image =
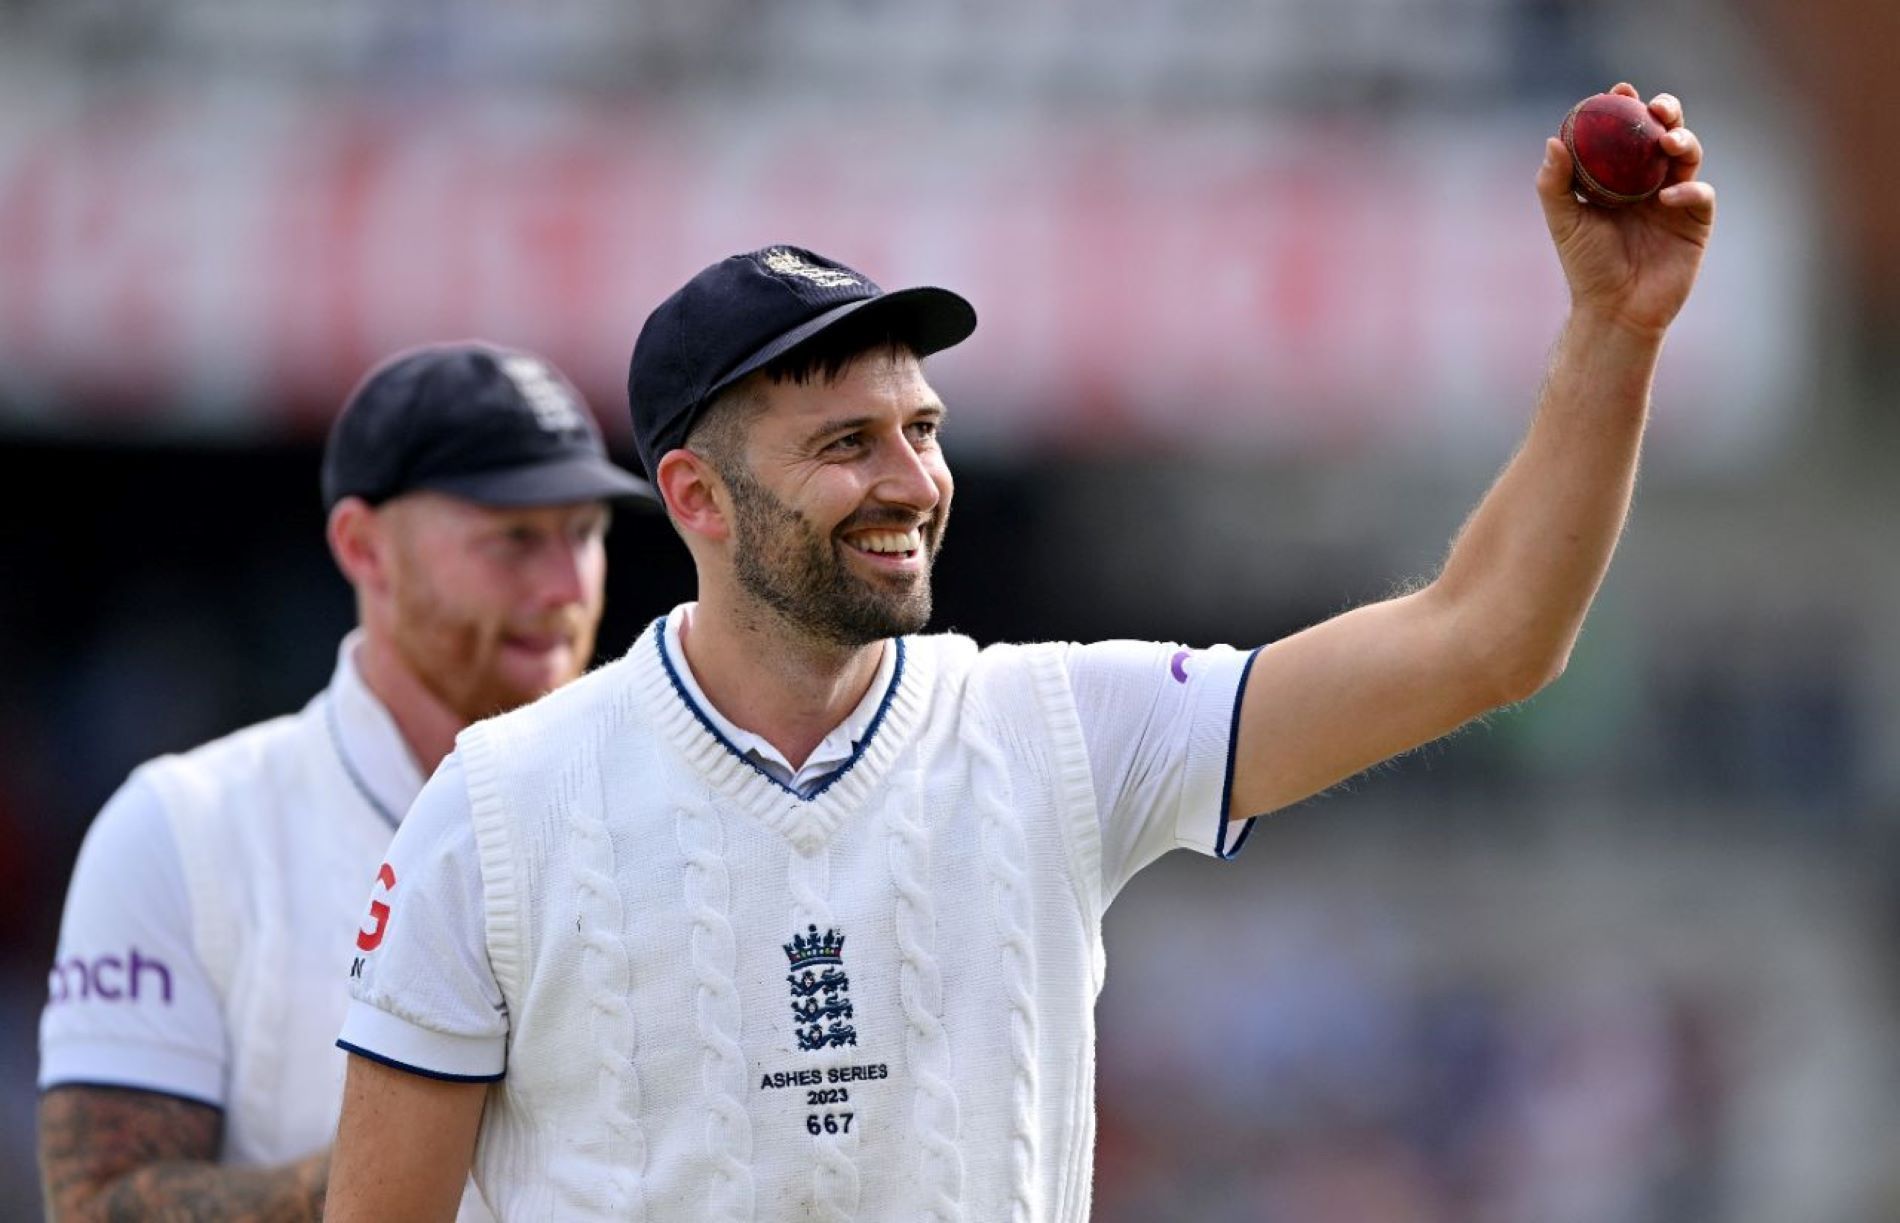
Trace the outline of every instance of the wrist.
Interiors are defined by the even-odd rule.
[[[1605,346],[1621,355],[1636,357],[1660,352],[1669,324],[1635,318],[1623,311],[1608,307],[1573,301],[1565,329],[1568,334],[1593,346]]]
[[[1659,329],[1636,327],[1618,316],[1574,307],[1558,337],[1550,378],[1566,385],[1585,400],[1599,404],[1620,403],[1629,405],[1640,415],[1645,414],[1661,355],[1663,332]]]

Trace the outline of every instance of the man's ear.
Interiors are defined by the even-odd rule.
[[[702,456],[684,448],[675,448],[660,459],[654,481],[674,522],[683,533],[713,541],[723,542],[730,537],[729,494],[713,465]]]
[[[359,497],[345,497],[332,508],[327,521],[326,536],[333,558],[347,580],[359,590],[381,593],[388,589],[389,578],[386,551],[386,532],[377,510]]]

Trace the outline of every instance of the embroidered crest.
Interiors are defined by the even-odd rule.
[[[806,935],[797,935],[783,946],[790,963],[791,1010],[795,1020],[799,1049],[813,1052],[830,1046],[857,1045],[855,1029],[844,1021],[853,1018],[853,1008],[848,994],[849,980],[843,970],[842,951],[846,935],[829,929],[821,936],[813,924]]]
[[[813,263],[794,250],[786,248],[775,248],[764,253],[760,261],[767,270],[779,276],[801,278],[821,288],[854,288],[863,286],[861,278],[848,270],[821,266]]]
[[[541,429],[553,433],[585,430],[579,409],[568,391],[542,362],[532,357],[517,355],[504,358],[499,366],[526,401]]]

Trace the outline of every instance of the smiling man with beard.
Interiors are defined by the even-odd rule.
[[[395,887],[374,902],[363,927],[388,933],[364,959],[340,1042],[352,1056],[332,1176],[333,1220],[443,1218],[469,1169],[503,1219],[1085,1220],[1093,1147],[1094,1003],[1103,979],[1102,914],[1133,872],[1177,846],[1230,857],[1251,820],[1536,690],[1560,672],[1625,516],[1662,335],[1692,286],[1713,217],[1713,191],[1693,178],[1701,153],[1666,94],[1652,102],[1676,166],[1671,186],[1639,208],[1601,214],[1572,198],[1562,142],[1549,141],[1536,182],[1574,303],[1526,443],[1465,526],[1435,581],[1252,652],[1140,642],[979,646],[957,635],[927,635],[930,571],[954,495],[938,434],[946,416],[921,360],[971,335],[975,311],[942,288],[885,292],[849,267],[795,246],[768,247],[712,265],[653,311],[635,344],[629,387],[636,443],[697,568],[699,597],[653,624],[625,657],[529,708],[471,727],[422,795],[390,850]],[[1220,1021],[1188,1015],[1216,1042]]]
[[[371,373],[350,397],[330,436],[321,479],[332,555],[355,592],[360,626],[342,642],[331,684],[302,710],[139,768],[90,829],[70,887],[42,1032],[41,1163],[51,1218],[320,1218],[344,1065],[333,1039],[348,1000],[346,971],[373,936],[351,943],[364,891],[410,801],[468,723],[525,704],[579,676],[589,663],[602,610],[610,500],[653,501],[650,486],[608,463],[597,429],[575,391],[539,358],[476,343],[405,352]],[[471,1193],[466,1217],[487,1217]]]

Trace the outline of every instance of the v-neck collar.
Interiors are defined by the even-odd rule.
[[[737,725],[707,699],[685,656],[683,641],[692,604],[683,604],[663,619],[659,636],[671,677],[711,725],[712,731],[748,760],[764,769],[776,780],[808,798],[825,785],[843,768],[849,767],[885,707],[900,666],[904,646],[900,640],[880,652],[879,664],[863,697],[843,719],[829,731],[801,765],[794,768],[776,746],[762,736]]]
[[[426,780],[389,711],[364,680],[354,655],[364,636],[360,627],[347,635],[339,646],[337,663],[330,683],[322,697],[327,734],[344,772],[366,805],[391,827],[397,826]]]
[[[929,686],[927,652],[914,651],[903,638],[894,638],[895,664],[891,680],[853,755],[808,796],[784,785],[735,746],[683,684],[664,646],[665,616],[651,624],[629,655],[636,681],[659,728],[713,786],[757,819],[776,830],[803,853],[819,847],[884,777],[915,731]]]

